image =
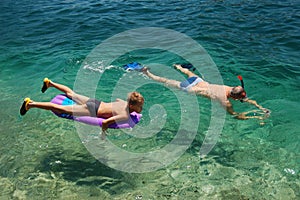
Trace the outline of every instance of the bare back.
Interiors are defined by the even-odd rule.
[[[97,115],[99,117],[105,118],[109,118],[113,116],[121,116],[128,119],[129,115],[127,107],[128,109],[128,104],[126,101],[119,99],[118,99],[114,102],[107,103],[105,102],[101,102],[101,103],[98,110]]]
[[[194,92],[192,93],[198,94],[211,99],[214,100],[219,101],[222,105],[226,107],[229,106],[228,103],[231,105],[229,101],[227,95],[229,90],[230,92],[231,88],[231,87],[224,85],[211,84],[205,81],[201,81],[203,82],[200,82],[189,90],[189,92]]]

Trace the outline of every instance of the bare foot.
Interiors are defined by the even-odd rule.
[[[175,64],[172,66],[176,69],[179,69],[183,67],[179,64]]]
[[[148,74],[149,70],[149,68],[148,67],[144,67],[140,70],[145,74]]]

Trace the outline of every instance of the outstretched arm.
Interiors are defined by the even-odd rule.
[[[226,109],[229,114],[234,115],[234,116],[236,119],[245,120],[252,118],[263,119],[263,117],[261,116],[247,116],[247,114],[253,112],[253,111],[239,113],[235,112],[233,108],[231,103],[228,101],[227,100],[225,107],[226,105]]]
[[[127,120],[130,117],[126,115],[115,115],[117,116],[113,116],[107,119],[103,120],[102,125],[102,131],[106,131],[107,130],[109,125],[114,123]]]
[[[102,123],[102,139],[104,140],[106,136],[106,132],[108,128],[109,125],[114,123],[117,122],[127,120],[129,116],[123,115],[116,115],[104,120]]]
[[[247,99],[244,100],[244,102],[248,102],[248,103],[253,105],[262,111],[267,114],[270,113],[270,110],[267,109],[258,104],[255,100],[252,100],[247,98]]]
[[[251,100],[250,102],[258,108],[261,109],[259,110],[253,110],[245,112],[239,113],[235,112],[233,108],[231,103],[228,100],[226,103],[224,106],[225,106],[228,113],[232,115],[234,115],[235,118],[243,120],[254,118],[260,119],[261,120],[266,118],[269,117],[270,112],[269,110],[264,108],[256,103],[256,101]],[[251,113],[255,114],[253,115],[255,116],[246,116]],[[260,114],[260,110],[263,111],[263,113],[261,113]]]
[[[250,117],[247,117],[245,113],[239,113],[235,112],[233,108],[231,103],[229,102],[227,102],[226,105],[226,111],[230,114],[236,116],[234,117],[238,119],[245,120],[249,118]]]

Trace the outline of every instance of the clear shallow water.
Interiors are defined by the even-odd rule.
[[[141,196],[145,199],[162,199],[179,198],[199,199],[300,199],[299,166],[299,94],[299,59],[298,55],[300,6],[297,1],[277,2],[270,1],[260,2],[218,2],[206,2],[192,1],[184,2],[168,1],[164,3],[145,1],[138,2],[78,1],[23,1],[19,2],[1,1],[0,46],[0,95],[1,116],[0,125],[0,187],[2,199],[22,198],[29,199],[51,198],[66,199],[133,199]],[[204,98],[198,97],[201,120],[196,137],[189,149],[175,162],[164,168],[150,173],[134,174],[122,172],[105,166],[89,153],[78,136],[74,123],[54,117],[51,113],[39,110],[32,110],[22,119],[18,114],[20,105],[26,96],[42,101],[49,101],[58,91],[50,90],[45,94],[40,93],[41,80],[46,77],[73,87],[78,70],[89,53],[99,44],[106,39],[124,31],[142,27],[160,27],[181,32],[191,37],[204,47],[217,65],[226,85],[237,85],[236,75],[242,74],[245,80],[248,95],[272,111],[272,115],[262,127],[257,120],[239,121],[227,116],[221,136],[213,150],[203,159],[199,160],[199,151],[210,122],[210,102]],[[172,91],[156,84],[150,84],[140,89],[147,101],[143,112],[144,118],[140,125],[148,125],[150,109],[154,104],[161,104],[167,112],[166,123],[164,127],[151,137],[143,139],[129,136],[118,130],[110,132],[109,140],[120,147],[132,152],[143,152],[160,148],[169,143],[177,132],[179,120],[177,116],[181,109],[176,109],[178,103],[174,98]],[[168,65],[181,61],[178,57],[155,51],[145,51],[141,50],[125,55],[114,63],[114,67],[101,65],[102,60],[85,71],[102,74],[106,68],[96,93],[98,98],[107,101],[111,99],[110,89],[114,87],[116,77],[122,77],[125,73],[117,66],[136,60],[142,63],[157,63]],[[235,102],[237,110],[246,110],[252,108]],[[153,67],[155,73],[168,76],[163,69]],[[116,156],[114,152],[107,152],[104,148],[102,152]],[[151,133],[140,131],[145,136]],[[191,108],[196,105],[185,105]]]

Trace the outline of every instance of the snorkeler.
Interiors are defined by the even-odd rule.
[[[152,74],[146,66],[142,70],[143,73],[152,79],[159,82],[164,83],[169,86],[183,90],[192,93],[206,97],[219,102],[226,110],[229,114],[233,115],[238,119],[246,120],[244,119],[254,118],[263,119],[263,116],[245,116],[253,111],[238,113],[234,111],[232,104],[229,99],[239,100],[242,102],[247,102],[255,106],[263,112],[264,117],[268,117],[270,113],[269,109],[264,108],[260,105],[254,100],[247,98],[246,92],[244,89],[244,84],[243,80],[240,75],[239,78],[241,82],[241,86],[229,87],[231,86],[212,84],[207,82],[192,72],[188,68],[183,68],[186,66],[175,64],[174,68],[187,75],[188,79],[182,82],[176,80],[172,80]]]

